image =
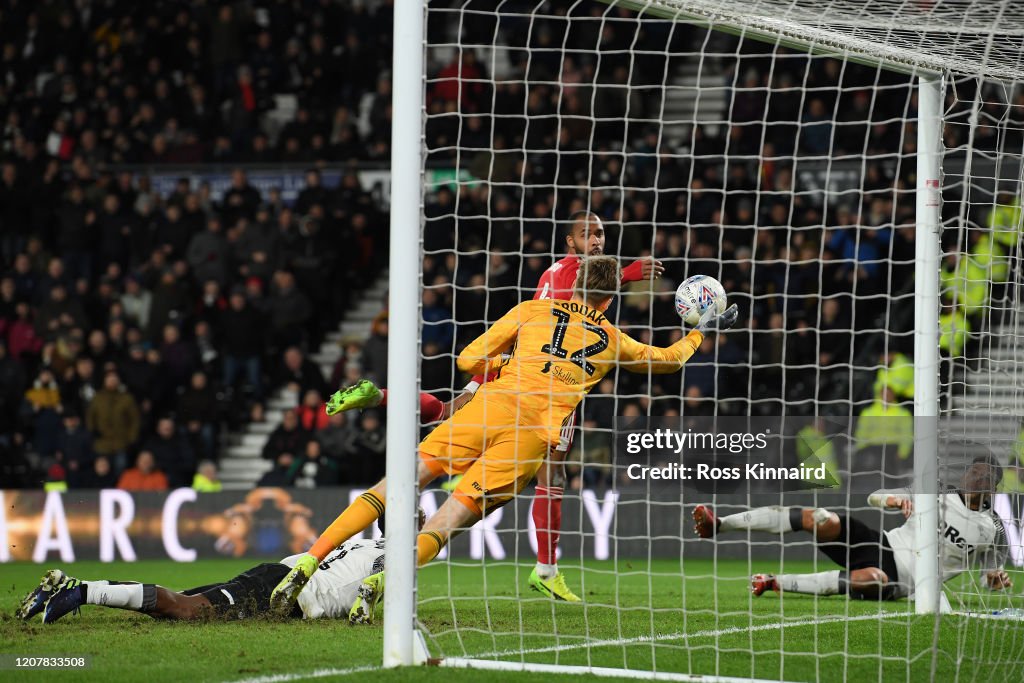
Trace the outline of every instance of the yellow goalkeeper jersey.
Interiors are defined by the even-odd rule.
[[[479,391],[484,401],[501,403],[512,409],[520,426],[547,431],[551,441],[557,440],[561,424],[587,393],[617,364],[630,372],[664,374],[679,371],[703,341],[703,334],[696,329],[670,347],[663,348],[647,345],[635,340],[608,321],[603,312],[576,300],[526,300],[513,308],[478,338],[465,347],[458,359],[458,367],[467,373],[478,374],[494,367],[495,360],[500,354],[511,352],[511,357],[503,364],[499,378],[483,385]]]

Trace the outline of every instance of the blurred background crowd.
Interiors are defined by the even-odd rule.
[[[327,420],[318,406],[337,385],[365,375],[386,384],[387,312],[379,316],[368,339],[348,343],[331,378],[308,358],[386,265],[388,214],[361,184],[357,169],[390,159],[392,5],[387,1],[255,0],[232,2],[4,0],[0,5],[0,310],[0,463],[5,485],[169,487],[214,481],[222,430],[263,419],[265,399],[285,386],[297,399],[263,449],[274,465],[263,482],[287,485],[301,480],[306,462],[321,462],[309,485],[370,482],[384,450],[382,414]],[[551,3],[549,17],[530,16],[534,3],[504,2],[501,14],[470,12],[454,24],[441,1],[430,14],[425,139],[428,168],[455,169],[470,180],[432,186],[425,205],[422,387],[444,396],[463,384],[450,355],[521,299],[531,295],[541,274],[563,252],[565,218],[584,207],[602,216],[609,231],[606,251],[627,261],[652,253],[667,266],[662,282],[631,284],[613,311],[616,321],[640,340],[666,345],[683,334],[671,303],[675,284],[695,272],[716,276],[744,312],[743,329],[709,340],[682,375],[608,377],[585,403],[583,431],[621,414],[812,413],[832,401],[840,412],[907,401],[914,390],[888,369],[909,360],[910,335],[888,323],[905,307],[913,273],[916,101],[906,77],[757,44],[665,22],[636,22],[631,14],[596,3]],[[699,66],[727,82],[724,120],[683,126],[683,136],[666,135],[666,87],[705,50]],[[171,193],[157,193],[147,174],[154,168],[228,164],[232,182],[221,198],[185,173]],[[246,171],[260,163],[306,168],[303,188],[293,202],[250,184]],[[843,159],[857,161],[852,190],[824,193],[800,176]],[[955,293],[979,236],[961,230],[947,245],[948,290]],[[962,302],[951,302],[945,353],[963,352]],[[595,481],[607,480],[607,445],[595,436],[591,447]],[[868,358],[857,358],[856,335],[881,337]],[[320,171],[325,165],[345,168],[338,186],[325,186]],[[963,145],[964,126],[948,127],[947,146]],[[951,95],[951,112],[972,98],[963,86]],[[477,48],[451,49],[460,29]],[[855,383],[856,365],[871,372],[871,381]]]

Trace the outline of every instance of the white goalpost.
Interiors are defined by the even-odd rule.
[[[1012,571],[1013,589],[990,592],[973,565],[944,585],[950,522],[939,495],[982,453],[1024,482],[1024,359],[1021,197],[1024,192],[1024,9],[1010,0],[825,0],[395,0],[392,131],[387,440],[387,587],[383,602],[383,666],[431,664],[493,672],[563,673],[674,681],[903,679],[991,676],[1024,666],[1024,621],[1005,616],[1024,613],[1024,575]],[[560,604],[529,591],[525,579],[538,556],[532,486],[452,543],[431,566],[416,570],[417,503],[431,514],[453,488],[416,489],[417,442],[430,427],[419,423],[419,391],[452,398],[467,381],[453,362],[465,345],[517,303],[533,298],[539,276],[566,253],[565,229],[581,210],[599,216],[608,234],[604,250],[623,262],[657,258],[666,268],[663,279],[626,281],[607,318],[640,341],[663,347],[685,336],[671,303],[675,286],[692,273],[718,278],[742,312],[737,328],[704,341],[679,375],[612,373],[580,405],[568,462],[558,564],[584,602]],[[671,423],[696,430],[723,419],[779,434],[769,465],[824,462],[838,482],[834,489],[744,482],[735,486],[634,478],[630,465],[664,468],[687,459],[623,452],[622,425]],[[901,601],[878,601],[850,588],[751,596],[751,574],[807,575],[824,587],[837,567],[821,554],[814,534],[800,534],[800,510],[861,520],[882,537],[905,521],[868,504],[868,494],[895,480],[913,495],[911,578]],[[695,535],[691,515],[699,503],[724,516],[754,509],[779,509],[776,532],[757,527],[711,540]],[[993,498],[991,514],[1005,530],[1009,561],[1024,564],[1023,486]],[[874,551],[879,567],[891,541],[877,540]]]
[[[418,663],[414,630],[416,583],[417,482],[414,456],[418,439],[419,315],[420,232],[422,209],[422,145],[424,6],[419,0],[397,0],[395,6],[393,69],[392,192],[389,266],[392,272],[389,289],[389,327],[388,364],[392,378],[387,413],[387,474],[386,526],[388,533],[385,562],[388,569],[388,579],[396,589],[386,591],[384,598],[383,666],[392,667]]]

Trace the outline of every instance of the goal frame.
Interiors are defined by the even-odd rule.
[[[426,662],[426,655],[415,626],[416,579],[415,532],[417,480],[409,459],[414,458],[418,429],[418,367],[420,250],[423,200],[422,185],[424,90],[425,16],[429,2],[422,0],[395,0],[394,20],[389,303],[389,390],[387,410],[387,489],[386,522],[388,534],[386,557],[389,589],[384,596],[383,667],[396,667]],[[939,283],[942,187],[941,144],[944,73],[894,59],[880,59],[848,45],[829,45],[766,30],[720,22],[652,0],[619,0],[614,4],[674,21],[682,21],[820,55],[826,55],[916,76],[919,95],[917,152],[914,360],[915,459],[914,463],[916,539],[915,612],[928,615],[939,611],[938,550],[938,502],[935,489],[938,479]],[[523,671],[531,665],[518,662],[488,662],[489,667]],[[660,680],[724,680],[717,677],[661,676]],[[470,660],[459,660],[456,666],[472,666]]]

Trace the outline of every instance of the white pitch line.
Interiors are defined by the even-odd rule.
[[[853,616],[838,615],[831,617],[755,625],[743,627],[739,626],[699,631],[690,633],[680,632],[668,634],[591,641],[518,650],[495,651],[470,655],[474,659],[488,659],[497,657],[520,656],[557,652],[575,649],[609,647],[642,643],[695,638],[710,638],[729,635],[844,622],[852,622],[908,616],[905,612],[881,612],[876,614]],[[233,680],[231,683],[289,683],[295,681],[336,676],[342,676],[381,670],[381,666],[364,666],[344,669],[321,669],[303,673],[288,673]]]
[[[908,613],[896,612],[881,612],[876,614],[853,616],[836,615],[836,616],[785,622],[776,622],[767,624],[699,631],[690,633],[680,632],[650,636],[646,635],[626,638],[609,639],[596,641],[582,641],[578,643],[548,646],[521,650],[505,650],[471,655],[474,659],[548,653],[583,648],[597,648],[653,642],[699,638],[711,638],[720,636],[782,629],[792,627],[799,627],[840,622],[853,622],[906,616]]]
[[[370,666],[365,666],[342,669],[320,669],[304,673],[290,673],[271,675],[242,679],[235,679],[230,683],[287,683],[294,681],[335,676],[343,676],[382,670],[382,666]]]

